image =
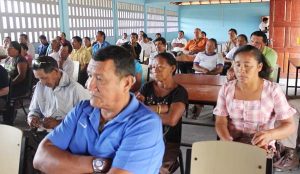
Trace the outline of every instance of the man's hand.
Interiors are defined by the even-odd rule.
[[[53,129],[59,124],[60,124],[61,121],[59,120],[54,119],[56,118],[49,117],[45,117],[43,120],[42,125],[44,128],[49,129]]]
[[[38,128],[40,124],[39,117],[35,116],[29,116],[28,118],[27,116],[27,121],[28,125],[32,128]]]

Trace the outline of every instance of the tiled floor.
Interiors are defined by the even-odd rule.
[[[182,142],[188,143],[192,143],[198,141],[212,140],[216,140],[216,134],[214,128],[210,127],[199,126],[187,125],[183,125],[182,136]],[[210,106],[205,106],[204,110],[202,112],[200,117],[196,120],[195,120],[184,118],[184,120],[193,121],[198,122],[213,123],[212,116],[212,107]],[[26,122],[25,123],[26,118],[24,113],[22,110],[18,110],[17,118],[15,122],[16,126],[22,129],[28,128]],[[285,172],[276,172],[276,174],[300,174],[300,167],[297,171]],[[283,78],[280,82],[280,83],[283,88],[284,91],[285,89],[284,87],[286,82]],[[185,157],[186,147],[182,147],[184,161],[185,161]],[[293,94],[293,89],[290,89],[288,93]],[[178,174],[180,173],[178,169],[175,173]],[[298,95],[300,95],[300,91],[299,90]],[[27,103],[29,102],[28,100]],[[300,106],[300,101],[299,104]]]

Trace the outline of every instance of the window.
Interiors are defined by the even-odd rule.
[[[68,0],[69,21],[70,31],[70,37],[77,36],[83,37],[87,36],[92,38],[96,36],[97,31],[101,30],[105,32],[106,36],[113,36],[113,17],[112,4],[112,0]]]
[[[167,32],[178,32],[178,16],[177,12],[172,11],[168,11],[167,9],[166,13],[167,17]]]
[[[18,40],[20,34],[23,33],[27,34],[30,42],[39,42],[38,35],[44,34],[49,40],[58,35],[60,31],[59,17],[58,8],[58,0],[5,0],[0,0],[0,39],[2,43],[3,37],[10,36],[14,42],[14,40]],[[50,19],[51,22],[45,22]],[[31,31],[39,31],[34,33]]]
[[[164,31],[164,10],[162,9],[150,7],[147,10],[147,33],[163,33]]]
[[[127,33],[128,35],[133,32],[135,32],[137,33],[144,30],[144,6],[142,5],[132,4],[128,3],[118,2],[117,6],[118,12],[118,34],[120,37],[123,33]]]

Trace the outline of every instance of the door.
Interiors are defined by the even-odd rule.
[[[270,33],[271,47],[277,51],[278,55],[278,60],[277,62],[281,68],[281,75],[286,76],[288,61],[289,58],[300,58],[300,43],[297,44],[297,38],[300,39],[300,0],[270,0]],[[295,70],[292,66],[291,71],[293,73],[295,73]]]

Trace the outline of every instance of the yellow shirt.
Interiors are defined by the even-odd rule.
[[[91,58],[91,54],[86,48],[82,47],[81,48],[77,50],[73,49],[73,50],[70,56],[73,61],[79,61],[80,65],[80,69],[82,70],[86,64],[88,64]]]
[[[92,56],[92,46],[88,47],[85,47],[90,53]]]

